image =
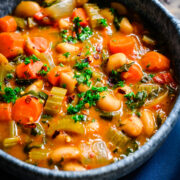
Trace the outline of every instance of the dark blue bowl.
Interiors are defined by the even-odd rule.
[[[150,158],[153,154],[160,146],[166,138],[172,129],[176,122],[180,111],[180,95],[179,94],[176,102],[169,116],[165,122],[158,131],[146,144],[133,154],[126,158],[118,162],[114,163],[110,165],[99,168],[82,172],[71,172],[59,171],[51,170],[34,166],[21,161],[15,158],[0,150],[0,167],[5,170],[21,179],[41,179],[45,180],[49,179],[54,180],[60,179],[65,180],[69,179],[73,180],[78,179],[85,179],[87,180],[92,179],[96,180],[101,179],[116,179],[121,177],[129,173],[141,165]],[[145,20],[153,27],[157,33],[158,37],[164,39],[164,46],[168,47],[169,54],[172,61],[171,63],[174,70],[177,81],[180,82],[180,22],[175,18],[156,0],[117,0],[115,1],[120,2],[133,9],[146,19]],[[19,0],[0,0],[0,16],[2,16],[12,12],[13,8],[21,1]],[[93,1],[104,4],[111,2],[110,0],[97,1],[95,0]]]

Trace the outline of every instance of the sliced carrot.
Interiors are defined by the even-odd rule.
[[[147,70],[148,71],[161,71],[168,70],[170,67],[170,60],[166,57],[163,55],[159,53],[154,51],[149,51],[151,52],[146,53],[143,57],[141,61],[143,69]]]
[[[43,67],[43,63],[40,61],[33,62],[33,60],[31,60],[31,63],[27,64],[27,65],[23,63],[19,64],[16,68],[16,73],[18,78],[27,79],[37,79],[38,77],[38,73],[41,69]]]
[[[128,55],[132,55],[135,47],[135,41],[133,37],[125,35],[116,35],[112,37],[110,41],[109,46],[110,51],[112,54],[119,53],[123,53],[127,55],[128,57]]]
[[[14,57],[24,52],[23,51],[25,41],[22,35],[18,33],[11,33],[3,32],[5,33],[0,33],[0,53],[1,53],[8,58]]]
[[[80,25],[83,26],[83,27],[88,25],[87,16],[85,10],[82,8],[78,8],[74,10],[72,15],[72,19],[79,17],[80,21],[81,19]]]
[[[70,70],[70,68],[68,67],[63,67],[57,66],[51,70],[48,74],[48,80],[52,85],[57,86],[58,86],[60,82],[59,83],[60,79],[60,72],[69,72]]]
[[[121,75],[122,79],[126,81],[127,84],[133,83],[134,84],[138,82],[142,79],[143,75],[143,73],[139,65],[135,64],[134,64],[130,67],[128,72],[123,72]]]
[[[10,16],[7,16],[0,18],[0,32],[12,32],[16,31],[17,27],[17,24],[14,18],[15,17]]]
[[[12,119],[12,103],[0,103],[0,121],[11,121]]]
[[[43,105],[40,103],[38,98],[29,95],[21,97],[17,100],[12,109],[12,116],[13,120],[22,124],[31,124],[37,121],[39,118],[41,114],[43,109]]]
[[[31,38],[32,43],[34,44],[35,48],[36,49],[40,52],[44,52],[48,49],[48,45],[49,45],[47,40],[45,38],[41,37],[35,37]]]

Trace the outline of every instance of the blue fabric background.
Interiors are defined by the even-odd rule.
[[[180,179],[180,116],[179,119],[176,125],[173,130],[170,134],[167,139],[161,147],[154,155],[150,160],[141,167],[133,172],[129,175],[121,179],[124,180],[176,180]],[[0,172],[0,179],[3,180],[7,180],[11,179],[16,180],[20,180],[17,178],[13,177],[10,175],[3,172]]]

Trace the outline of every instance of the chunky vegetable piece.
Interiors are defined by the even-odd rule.
[[[17,24],[14,17],[10,16],[6,16],[1,18],[0,19],[0,32],[12,32],[16,31],[17,28]]]
[[[5,103],[0,103],[0,112],[1,116],[0,117],[0,121],[11,121],[12,119],[12,103],[7,103],[9,104]]]
[[[142,79],[143,75],[143,73],[140,66],[135,64],[133,65],[129,68],[128,72],[123,72],[122,75],[122,79],[126,81],[127,84],[133,83],[137,83],[138,82]]]
[[[73,21],[75,18],[79,18],[80,20],[80,25],[83,26],[87,26],[88,25],[87,16],[85,10],[82,8],[78,8],[74,10],[72,16]]]
[[[11,58],[16,56],[22,53],[23,53],[24,44],[24,40],[23,36],[19,33],[11,33],[5,32],[0,34],[0,43],[1,41],[0,48],[0,53],[1,53],[8,58]]]
[[[60,111],[61,106],[66,94],[67,90],[65,89],[60,88],[56,87],[53,87],[47,100],[44,110],[48,113],[54,115],[54,114],[58,114]]]
[[[40,61],[38,61],[34,62],[34,61],[30,59],[30,63],[27,64],[26,62],[19,64],[16,69],[16,73],[18,77],[18,78],[23,79],[37,79],[38,77],[38,73],[41,69],[43,67],[43,63]]]
[[[31,1],[23,1],[16,7],[15,11],[15,15],[24,17],[31,17],[33,16],[41,10],[41,9],[38,3]]]
[[[50,137],[51,136],[57,131],[63,130],[65,131],[72,132],[78,134],[84,134],[85,132],[85,130],[83,124],[74,121],[73,116],[66,116],[68,117],[60,118],[56,121],[51,123],[47,133]]]
[[[133,54],[133,52],[135,48],[135,39],[134,41],[133,37],[125,35],[116,35],[112,37],[110,41],[109,46],[110,51],[112,54],[119,53],[123,53],[128,56]]]
[[[146,143],[161,127],[168,116],[175,102],[178,85],[174,77],[174,73],[170,66],[171,60],[167,58],[165,54],[159,54],[164,50],[159,48],[159,39],[154,38],[149,30],[144,27],[141,17],[130,11],[123,5],[116,2],[111,2],[107,8],[105,2],[103,9],[96,4],[91,3],[87,0],[38,0],[36,1],[22,1],[15,9],[14,14],[0,18],[0,142],[2,150],[28,163],[45,168],[68,171],[83,171],[101,167],[120,160],[133,153]]]
[[[35,48],[36,49],[40,52],[44,52],[48,49],[48,45],[49,45],[47,40],[45,38],[41,37],[35,37],[31,38],[32,43],[34,44]]]
[[[153,51],[152,51],[150,52],[149,52],[143,56],[142,61],[142,65],[145,70],[150,71],[158,72],[159,71],[163,71],[169,69],[170,65],[170,62],[168,58],[161,54],[157,52]]]
[[[42,112],[42,105],[37,98],[29,95],[28,96],[24,96],[18,99],[14,105],[13,104],[12,113],[12,117],[15,121],[20,123],[21,124],[30,124],[36,122],[40,116],[40,115]]]

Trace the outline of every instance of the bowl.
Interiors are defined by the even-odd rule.
[[[96,180],[101,179],[117,179],[129,173],[140,166],[146,161],[154,154],[164,141],[175,124],[177,120],[178,116],[180,112],[180,95],[179,93],[176,102],[169,116],[165,122],[153,137],[143,146],[137,151],[131,155],[124,159],[118,162],[99,168],[91,170],[80,172],[71,172],[51,170],[34,166],[21,161],[15,158],[0,150],[0,168],[1,168],[18,177],[18,179],[28,179],[49,180],[47,179],[55,180],[59,179],[64,180],[81,180],[83,179],[88,180],[92,179]],[[177,81],[180,82],[180,22],[174,17],[160,4],[158,0],[113,0],[114,3],[115,1],[120,2],[131,8],[143,17],[146,22],[155,29],[159,36],[159,38],[164,38],[164,46],[168,46],[169,55],[172,61],[172,66],[174,70]],[[21,0],[0,0],[0,16],[3,16],[11,12],[20,1]],[[112,1],[108,0],[99,1],[95,0],[93,1],[105,5]]]

